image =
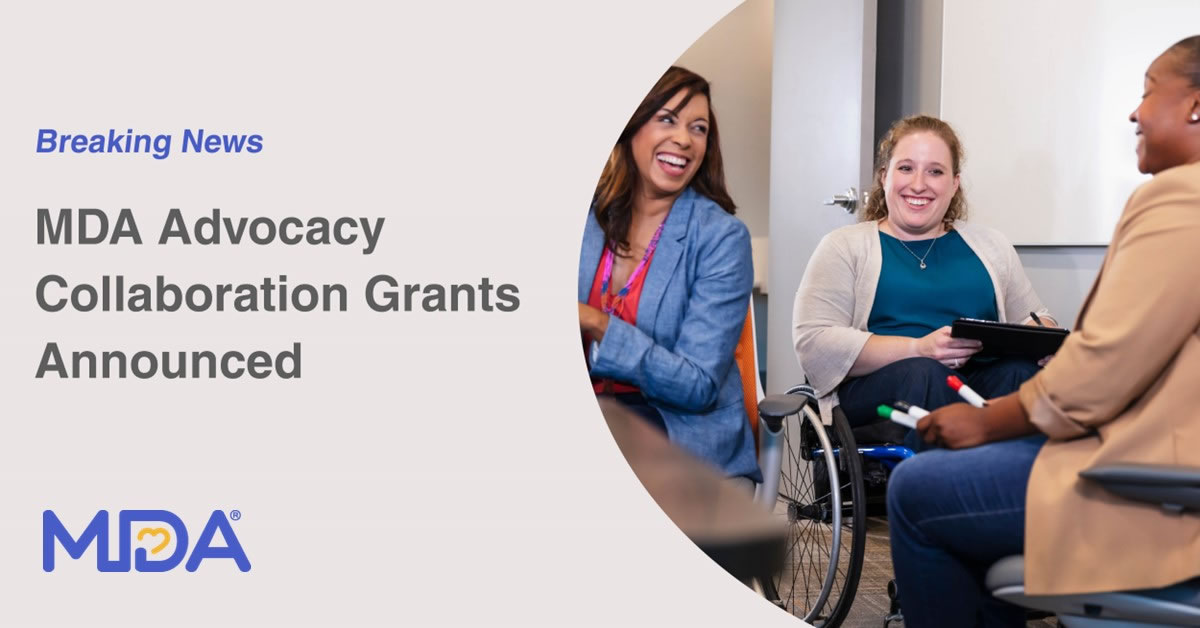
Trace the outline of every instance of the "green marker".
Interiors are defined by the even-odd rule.
[[[896,410],[889,406],[880,404],[877,408],[877,413],[882,417],[891,420],[911,429],[915,429],[917,421],[911,416],[903,412]]]

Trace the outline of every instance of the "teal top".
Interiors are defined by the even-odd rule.
[[[868,331],[875,334],[915,337],[922,337],[960,317],[993,320],[999,319],[993,284],[982,262],[957,231],[952,230],[938,238],[903,242],[892,236],[879,231],[882,261],[875,297],[868,320]],[[920,258],[924,258],[926,269],[920,269]]]

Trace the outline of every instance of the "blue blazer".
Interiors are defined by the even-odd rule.
[[[733,356],[746,316],[753,280],[750,236],[744,224],[712,201],[689,187],[674,201],[643,284],[635,326],[612,316],[604,336],[588,359],[593,377],[610,378],[634,384],[662,415],[671,441],[732,476],[746,476],[761,481],[753,441],[745,411],[740,376]],[[583,240],[578,277],[578,301],[586,303],[604,247],[604,235],[593,213],[589,213]]]

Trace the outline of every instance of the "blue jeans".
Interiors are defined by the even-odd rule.
[[[1043,434],[960,450],[930,450],[898,464],[889,479],[887,500],[893,565],[906,627],[917,628],[928,626],[1025,626],[1024,610],[994,598],[984,588],[984,578],[989,567],[1002,557],[1023,553],[1026,488],[1034,459],[1047,438]]]

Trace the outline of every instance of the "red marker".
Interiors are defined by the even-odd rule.
[[[986,401],[977,393],[959,379],[957,376],[952,375],[947,377],[947,383],[953,389],[966,401],[971,405],[977,408],[982,408],[987,405]]]

